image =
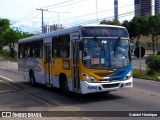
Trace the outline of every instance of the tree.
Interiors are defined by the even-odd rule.
[[[3,37],[2,35],[4,45],[7,45],[8,46],[10,50],[10,54],[12,58],[14,58],[15,46],[18,42],[19,39],[28,37],[33,36],[33,34],[25,33],[27,32],[16,31],[11,28],[9,28],[3,35]]]
[[[139,43],[140,37],[143,36],[147,35],[149,33],[146,31],[147,25],[146,27],[148,19],[149,18],[142,16],[144,17],[135,17],[130,21],[124,21],[122,24],[122,26],[126,27],[129,33],[131,41],[135,44],[138,45]]]
[[[2,37],[3,35],[9,27],[10,24],[8,19],[0,19],[0,50],[2,50],[4,44],[3,41]]]
[[[99,23],[102,24],[112,25],[116,25],[120,26],[121,24],[118,20],[114,19],[113,21],[110,20],[106,21],[108,20],[103,20]]]
[[[134,43],[133,40],[134,40],[136,36],[134,30],[131,25],[131,21],[125,20],[124,22],[123,20],[122,26],[124,26],[128,31],[131,42]]]
[[[10,54],[13,59],[14,55],[14,52],[15,46],[17,43],[19,39],[29,37],[34,35],[32,34],[31,34],[17,30],[16,31],[11,28],[10,27],[10,21],[7,19],[0,19],[0,49],[1,51],[4,45],[5,47],[5,45],[9,47],[10,51]]]
[[[20,38],[20,34],[16,31],[14,31],[14,30],[10,28],[3,34],[2,39],[3,37],[3,44],[8,46],[10,50],[10,54],[13,59],[14,57],[14,52],[15,46]]]
[[[148,26],[147,24],[148,28],[148,36],[151,37],[152,41],[153,54],[155,54],[155,41],[157,44],[156,45],[158,50],[158,40],[160,37],[160,28],[159,30],[160,26],[160,14],[156,14],[155,16],[150,16],[148,20]]]
[[[19,32],[20,39],[21,38],[25,38],[33,36],[34,34],[26,32]]]

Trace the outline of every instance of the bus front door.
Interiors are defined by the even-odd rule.
[[[79,41],[73,40],[72,43],[72,52],[73,50],[72,55],[72,62],[73,66],[72,67],[72,71],[73,85],[74,91],[80,91],[80,84],[79,71],[80,67],[79,66]]]
[[[51,86],[51,74],[52,70],[51,67],[52,69],[51,64],[51,44],[47,44],[49,43],[45,44],[44,45],[45,50],[44,53],[45,53],[44,58],[44,67],[45,81],[46,85]]]

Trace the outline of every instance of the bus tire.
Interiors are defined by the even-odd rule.
[[[33,71],[30,71],[29,74],[30,82],[31,86],[35,86],[36,84],[34,75]]]
[[[69,88],[66,76],[65,75],[61,75],[60,78],[60,89],[61,89],[63,94],[67,96],[71,95],[70,94]]]

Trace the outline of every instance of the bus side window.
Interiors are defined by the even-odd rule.
[[[70,37],[67,33],[67,35],[59,36],[58,39],[58,43],[59,41],[58,46],[58,57],[63,58],[68,58],[69,57],[70,45]]]
[[[26,43],[22,44],[22,58],[26,57],[25,56],[25,44]]]
[[[20,43],[22,44],[19,44],[18,49],[18,57],[21,58],[23,57],[24,48],[24,44]]]
[[[37,45],[36,41],[33,41],[32,44],[32,57],[35,58],[36,56],[36,43]]]
[[[43,56],[43,40],[40,40],[39,43],[39,57],[42,58]]]
[[[43,57],[43,40],[35,40],[37,41],[33,41],[31,45],[32,45],[32,50],[31,51],[32,53],[31,54],[33,58],[36,58]]]
[[[36,41],[35,46],[35,57],[38,58],[39,56],[40,51],[39,50],[39,41]]]
[[[24,56],[22,56],[28,58],[30,53],[30,45],[29,47],[30,44],[29,43],[25,43],[24,46]]]
[[[57,53],[58,55],[58,39],[59,38],[55,37],[53,38],[52,39],[52,57],[54,58],[58,56]]]

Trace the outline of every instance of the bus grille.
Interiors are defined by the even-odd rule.
[[[116,84],[103,84],[102,87],[105,88],[112,88],[120,86],[119,85],[119,83],[114,83]]]

